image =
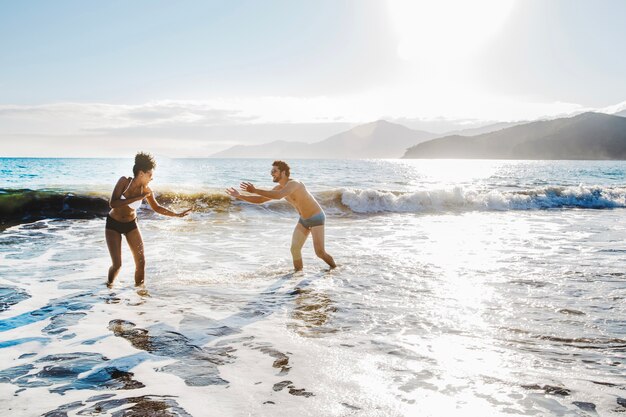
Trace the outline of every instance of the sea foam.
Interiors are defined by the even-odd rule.
[[[411,213],[449,211],[492,211],[580,208],[587,209],[608,209],[620,207],[624,207],[626,203],[626,189],[621,187],[611,188],[597,188],[580,186],[576,187],[546,187],[523,190],[508,191],[492,190],[485,191],[465,188],[456,186],[448,189],[439,189],[410,192],[400,192],[369,190],[354,190],[346,189],[338,191],[340,198],[341,204],[354,213],[380,213],[384,212]]]

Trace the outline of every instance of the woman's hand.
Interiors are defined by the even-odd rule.
[[[243,182],[240,184],[240,188],[244,191],[251,193],[256,193],[256,189],[254,185],[252,183],[248,182]]]
[[[189,209],[188,209],[182,212],[176,214],[177,217],[184,217],[188,215],[192,210],[191,208]]]

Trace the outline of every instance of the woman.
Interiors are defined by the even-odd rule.
[[[121,267],[121,248],[122,234],[125,235],[135,261],[135,285],[140,286],[144,284],[145,263],[143,240],[137,224],[136,210],[145,198],[154,211],[163,215],[175,217],[182,217],[188,214],[191,209],[178,213],[173,212],[159,205],[148,186],[153,177],[153,172],[156,166],[154,158],[149,154],[141,152],[136,155],[133,170],[134,177],[120,177],[114,189],[110,201],[111,210],[106,219],[105,233],[107,244],[112,261],[108,274],[107,287],[112,285]]]

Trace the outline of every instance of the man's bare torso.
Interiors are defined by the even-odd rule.
[[[308,191],[303,183],[295,180],[291,180],[288,182],[295,182],[297,185],[296,190],[285,198],[290,204],[296,208],[302,218],[309,218],[321,212],[322,210],[320,206],[312,195]],[[274,190],[280,190],[285,186],[279,185]]]

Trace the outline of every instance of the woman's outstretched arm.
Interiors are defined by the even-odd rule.
[[[183,211],[179,213],[174,212],[160,205],[156,200],[150,188],[148,188],[150,194],[146,198],[151,208],[156,212],[162,215],[173,217],[183,217],[187,215],[193,209],[188,209]]]

